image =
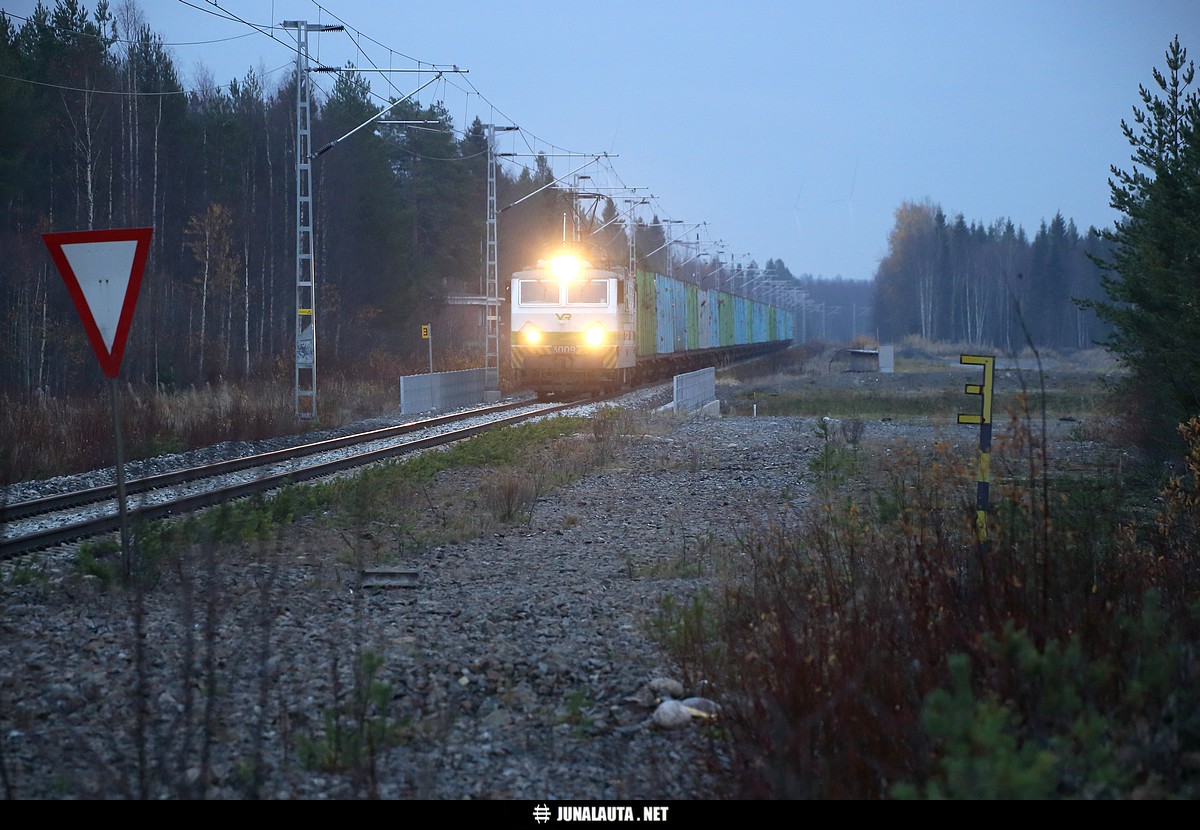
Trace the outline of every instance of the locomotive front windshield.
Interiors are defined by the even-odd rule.
[[[568,285],[567,304],[607,305],[609,284],[607,280],[590,281],[573,282]]]
[[[549,304],[556,305],[561,302],[560,285],[559,281],[525,280],[519,280],[519,303],[524,304]]]
[[[561,282],[553,280],[518,280],[519,301],[520,305],[562,305]],[[609,280],[579,280],[569,282],[567,286],[566,305],[593,305],[606,306],[609,301]]]

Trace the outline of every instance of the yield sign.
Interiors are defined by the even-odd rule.
[[[149,250],[152,228],[43,233],[43,239],[71,295],[86,332],[106,376],[113,379],[118,375]]]

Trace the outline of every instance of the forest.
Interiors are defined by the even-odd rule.
[[[296,71],[283,72],[275,87],[257,73],[185,90],[172,55],[132,2],[88,8],[79,0],[58,0],[19,20],[0,13],[0,251],[0,392],[63,395],[92,388],[99,379],[86,338],[40,235],[48,232],[108,228],[153,227],[152,249],[121,371],[125,381],[166,390],[291,372],[296,312]],[[481,365],[483,326],[448,310],[447,297],[481,295],[484,289],[490,124],[456,124],[444,105],[397,101],[387,119],[433,125],[377,124],[312,161],[319,358],[324,369],[393,377],[425,359],[419,324],[433,321],[469,365]],[[874,282],[793,275],[780,258],[736,266],[666,245],[662,222],[628,219],[605,197],[585,221],[607,229],[599,243],[616,259],[661,272],[689,260],[691,278],[709,285],[746,282],[747,272],[805,291],[798,330],[806,339],[848,340],[861,334],[891,342],[910,334],[1006,349],[1090,347],[1105,332],[1094,314],[1075,300],[1100,298],[1103,273],[1090,256],[1106,254],[1102,234],[1057,215],[1030,239],[1008,220],[982,225],[927,202],[901,205]],[[505,160],[496,170],[496,203],[523,205],[497,218],[499,280],[535,259],[547,241],[560,239],[566,214],[581,202],[542,155],[526,165]],[[326,94],[312,98],[312,147],[323,147],[370,121],[387,102],[354,67],[344,67]]]
[[[893,341],[913,333],[930,340],[984,344],[1000,350],[1017,353],[1027,347],[1083,350],[1094,346],[1110,331],[1084,303],[1103,298],[1101,262],[1112,250],[1100,231],[1094,228],[1081,235],[1073,223],[1057,213],[1048,224],[1043,222],[1031,242],[1011,221],[998,220],[989,225],[967,223],[961,213],[949,222],[939,206],[927,202],[902,204],[895,212],[895,223],[888,240],[888,254],[881,262],[874,281],[874,307],[888,310],[877,318],[880,339]]]

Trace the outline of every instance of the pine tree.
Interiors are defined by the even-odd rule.
[[[1200,222],[1200,101],[1192,86],[1196,72],[1177,36],[1166,51],[1167,74],[1153,69],[1153,76],[1161,96],[1140,85],[1141,108],[1135,106],[1133,124],[1121,122],[1122,131],[1134,150],[1129,171],[1112,166],[1111,205],[1124,216],[1103,236],[1114,245],[1109,259],[1097,263],[1107,270],[1102,282],[1108,301],[1082,302],[1083,307],[1094,307],[1100,319],[1114,325],[1104,344],[1117,354],[1128,371],[1120,389],[1130,404],[1125,410],[1139,415],[1138,442],[1155,457],[1174,456],[1181,447],[1176,427],[1200,411]]]

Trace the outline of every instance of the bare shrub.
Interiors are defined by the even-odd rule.
[[[489,474],[479,486],[484,506],[492,516],[502,523],[509,523],[519,519],[528,507],[533,504],[537,495],[529,479],[524,475],[506,470]]]
[[[865,427],[865,422],[860,418],[850,418],[841,420],[840,425],[840,429],[843,439],[852,447],[857,448],[859,446]]]
[[[735,567],[722,592],[663,604],[657,631],[689,676],[707,678],[725,702],[745,798],[875,798],[940,794],[944,797],[1033,797],[1195,792],[1197,784],[1182,757],[1200,748],[1183,724],[1194,722],[1200,701],[1193,644],[1200,631],[1196,609],[1200,562],[1195,555],[1200,495],[1200,419],[1183,431],[1191,447],[1190,476],[1173,479],[1153,535],[1118,528],[1117,498],[1051,472],[1035,419],[1016,413],[993,446],[995,485],[984,539],[974,523],[975,468],[943,444],[893,446],[881,473],[887,483],[868,500],[822,501],[796,526],[775,525],[749,536],[723,560]]]

